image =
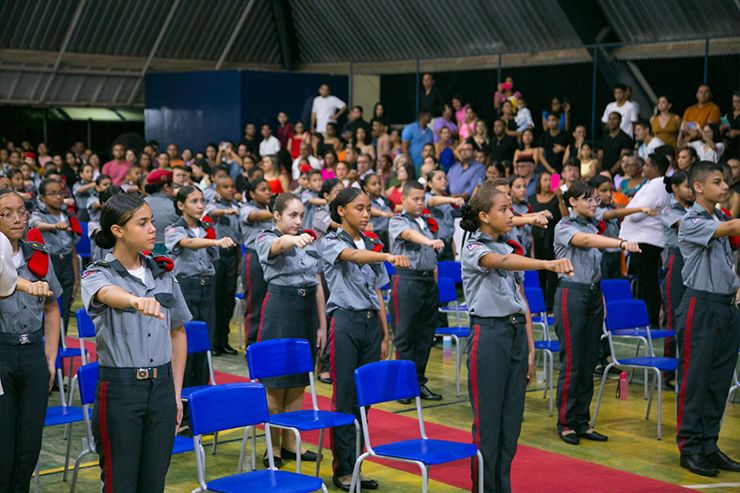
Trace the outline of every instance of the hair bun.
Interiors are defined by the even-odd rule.
[[[103,249],[110,249],[114,247],[116,242],[114,237],[113,237],[112,233],[108,232],[107,233],[101,230],[94,234],[94,240],[97,246]]]

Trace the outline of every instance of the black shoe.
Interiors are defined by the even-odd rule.
[[[579,437],[588,440],[600,442],[605,442],[608,440],[608,436],[599,433],[594,430],[590,432],[586,431],[578,434]]]
[[[421,399],[435,401],[439,401],[443,399],[442,395],[435,393],[428,389],[426,385],[420,385],[419,391]]]
[[[318,458],[317,454],[312,451],[307,451],[301,454],[301,461],[312,462],[316,462]],[[287,450],[281,447],[281,457],[286,460],[296,460],[296,453]]]
[[[283,467],[283,461],[281,457],[279,457],[273,456],[274,463],[275,467],[279,469]],[[263,465],[267,468],[269,468],[269,462],[266,450],[265,453],[263,457]]]
[[[328,377],[322,377],[320,374],[319,377],[319,381],[326,384],[331,385],[333,382],[330,376]]]
[[[334,486],[343,491],[349,492],[350,490],[351,482],[349,483],[342,483],[337,476],[333,476],[332,478],[332,482]]]
[[[223,347],[219,346],[214,346],[211,352],[213,357],[218,357],[223,355],[225,351]]]
[[[577,445],[581,442],[580,441],[578,434],[574,433],[564,434],[563,432],[559,432],[560,439],[566,443],[572,445]]]
[[[718,469],[727,471],[736,472],[740,472],[740,462],[735,461],[719,450],[713,453],[706,456],[706,461],[712,466]]]
[[[380,487],[377,481],[372,479],[364,479],[366,480],[361,480],[361,489],[372,490],[376,490]]]
[[[232,347],[228,344],[225,344],[222,349],[224,353],[228,354],[229,355],[236,355],[238,354],[237,350]]]
[[[411,398],[407,399],[400,399],[397,401],[399,404],[406,405],[410,405],[413,401],[413,399],[409,399]]]
[[[691,472],[699,475],[712,477],[718,475],[719,473],[718,469],[711,464],[706,457],[700,454],[681,454],[680,461],[680,465],[684,468],[688,469]]]

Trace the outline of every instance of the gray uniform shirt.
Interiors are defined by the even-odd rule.
[[[329,232],[331,224],[331,218],[329,208],[328,206],[321,206],[317,208],[314,216],[313,221],[310,225],[312,229],[316,232],[320,239]],[[303,224],[309,224],[308,222]]]
[[[258,207],[255,203],[250,201],[241,207],[239,215],[243,237],[243,243],[247,249],[255,249],[255,242],[259,233],[265,230],[271,230],[274,224],[272,220],[260,221],[254,222],[249,220],[249,214],[255,211],[267,211],[267,207]]]
[[[531,248],[533,242],[532,233],[532,225],[525,225],[523,226],[515,227],[509,232],[509,236],[520,244],[523,248],[525,255],[530,256]],[[527,203],[516,203],[512,202],[512,209],[516,216],[522,216],[531,212]]]
[[[102,209],[99,207],[94,207],[95,204],[99,203],[99,197],[96,192],[96,195],[91,195],[86,201],[85,207],[88,213],[90,223],[91,222],[97,222],[99,223],[101,216]]]
[[[380,302],[375,290],[387,284],[390,281],[383,263],[362,265],[340,260],[339,255],[346,249],[356,249],[357,247],[349,234],[340,229],[325,236],[319,243],[318,248],[321,259],[322,268],[328,285],[330,294],[327,303],[327,314],[338,308],[349,310],[380,310]],[[373,244],[371,239],[363,235],[363,239],[366,249],[372,250]]]
[[[72,252],[73,248],[79,239],[79,235],[67,230],[52,230],[41,232],[44,240],[46,251],[51,255],[66,255]],[[29,222],[30,227],[35,227],[40,222],[51,224],[55,224],[63,220],[70,224],[70,217],[64,212],[61,213],[64,218],[52,214],[45,210],[37,210],[33,212]]]
[[[521,295],[520,288],[523,282],[523,272],[485,268],[480,265],[480,260],[486,255],[490,253],[505,255],[513,253],[513,248],[506,243],[503,237],[496,240],[476,230],[468,240],[463,249],[461,258],[463,287],[465,298],[468,304],[470,315],[481,317],[503,317],[518,313],[524,314],[528,312],[528,305]]]
[[[732,271],[733,259],[732,251],[728,237],[711,238],[721,223],[727,220],[726,216],[721,211],[715,210],[713,214],[709,214],[701,205],[695,203],[681,221],[678,231],[678,240],[680,251],[684,260],[684,266],[682,270],[683,284],[690,288],[725,295],[730,294],[734,295],[740,283],[736,274]]]
[[[318,254],[313,243],[305,248],[292,248],[278,255],[270,256],[269,253],[273,242],[283,235],[278,229],[260,232],[256,240],[256,250],[258,254],[259,260],[264,272],[264,278],[266,282],[282,286],[314,286],[319,283],[316,276],[318,271]]]
[[[58,281],[50,260],[42,244],[19,241],[19,248],[23,255],[23,264],[15,269],[18,276],[33,282],[39,280],[46,281],[49,285],[49,289],[53,292],[53,296],[47,298],[43,297],[34,297],[16,290],[8,297],[0,298],[0,333],[11,334],[31,334],[43,329],[44,305],[52,301],[56,302],[56,298],[62,294],[62,288]],[[48,270],[45,276],[39,278],[28,269],[28,262],[35,251],[43,253],[48,263]]]
[[[174,275],[161,269],[151,257],[141,257],[145,265],[145,283],[129,273],[126,268],[110,253],[105,260],[91,264],[82,275],[81,282],[82,302],[92,319],[96,329],[97,356],[101,366],[131,368],[160,366],[170,362],[172,355],[170,331],[183,325],[193,318],[182,295],[179,285]],[[156,298],[161,303],[164,320],[140,314],[131,308],[123,309],[114,309],[95,300],[95,296],[100,289],[113,284],[138,297]]]
[[[390,252],[394,255],[406,255],[409,260],[411,270],[434,270],[437,266],[437,257],[434,249],[411,241],[404,240],[400,236],[404,231],[408,229],[416,231],[422,234],[429,239],[435,239],[433,234],[430,230],[427,223],[422,217],[414,218],[404,211],[402,214],[391,217],[389,223],[389,230]]]
[[[439,230],[437,234],[438,238],[446,240],[452,238],[454,231],[454,218],[458,215],[455,208],[450,204],[440,204],[442,205],[428,206],[431,213],[438,223],[439,225]],[[438,195],[431,193],[427,193],[425,196],[425,202],[428,202],[429,200]]]
[[[605,230],[604,231],[603,236],[611,238],[619,238],[619,219],[615,217],[607,220],[603,219],[604,213],[616,209],[616,207],[611,204],[603,206],[599,206],[596,212],[595,219],[598,221],[604,221]],[[610,248],[606,249],[603,249],[604,252],[617,253],[621,251],[619,248]]]
[[[75,202],[78,209],[86,209],[88,202],[91,197],[97,197],[98,193],[94,187],[90,189],[85,192],[79,192],[79,188],[81,188],[81,186],[90,184],[90,182],[84,182],[80,180],[73,185],[72,193],[75,199]]]
[[[175,223],[181,217],[176,213],[174,201],[162,192],[158,192],[148,196],[144,199],[152,209],[153,215],[153,220],[156,230],[155,243],[165,244],[165,232],[166,228]]]
[[[674,198],[667,208],[666,206],[660,213],[661,220],[663,225],[666,242],[666,249],[673,248],[678,248],[678,225],[688,211],[679,203]]]
[[[215,275],[215,269],[213,262],[219,258],[218,247],[211,247],[195,249],[181,247],[178,243],[182,240],[188,238],[205,238],[205,229],[200,225],[196,233],[188,227],[184,219],[180,218],[177,222],[167,228],[165,234],[165,246],[175,265],[173,273],[177,276],[189,277],[202,276],[211,276]]]
[[[230,209],[237,211],[237,214],[227,215],[221,215],[213,218],[216,237],[220,239],[228,236],[237,244],[241,243],[242,235],[241,226],[238,213],[239,209],[239,205],[236,201],[228,202],[216,197],[216,199],[205,207],[204,214],[207,215],[215,209],[226,210]]]
[[[299,195],[304,206],[304,215],[302,223],[307,229],[312,229],[313,219],[321,206],[311,205],[308,201],[312,199],[318,199],[320,194],[311,190],[303,190]]]
[[[371,216],[371,223],[373,227],[373,231],[377,233],[379,231],[389,231],[389,218],[380,216]],[[389,201],[383,195],[376,198],[371,198],[371,207],[384,212],[390,212],[393,210]]]
[[[554,228],[554,246],[556,259],[568,258],[574,266],[574,276],[570,277],[564,274],[559,274],[559,278],[574,282],[590,284],[598,282],[601,277],[600,264],[603,253],[597,248],[579,248],[571,245],[571,240],[577,233],[598,234],[598,229],[593,221],[579,216],[574,213],[567,217],[563,217]]]

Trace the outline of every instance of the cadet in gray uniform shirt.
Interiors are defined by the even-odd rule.
[[[448,180],[443,170],[434,170],[427,175],[427,186],[429,191],[426,195],[426,205],[437,222],[439,226],[437,237],[444,242],[445,248],[438,255],[438,260],[443,261],[450,261],[455,260],[455,252],[453,239],[455,218],[460,216],[460,212],[459,208],[463,206],[465,202],[463,198],[459,197],[450,197],[445,195],[448,185]]]
[[[91,265],[82,277],[82,302],[95,324],[98,361],[100,366],[92,424],[96,448],[100,458],[102,491],[139,492],[163,492],[176,431],[182,416],[180,393],[187,349],[186,336],[182,326],[192,319],[168,258],[143,256],[140,251],[153,249],[155,234],[151,209],[138,195],[120,194],[112,197],[103,206],[100,231],[95,237],[100,248],[113,248],[114,253]]]
[[[680,223],[678,233],[679,248],[684,260],[682,275],[686,289],[678,313],[677,341],[679,350],[678,380],[679,384],[677,419],[677,442],[681,455],[680,462],[682,466],[697,474],[714,477],[721,470],[740,472],[740,464],[721,452],[717,445],[722,417],[740,342],[740,317],[735,299],[739,284],[737,275],[733,270],[733,247],[740,245],[740,219],[731,219],[714,205],[726,200],[729,188],[724,178],[722,165],[703,161],[694,164],[689,173],[689,183],[695,195],[695,203]]]
[[[180,219],[174,207],[172,181],[173,174],[171,170],[161,169],[156,169],[148,174],[145,180],[145,190],[148,195],[144,199],[153,211],[154,217],[154,223],[156,230],[156,237],[154,249],[154,253],[163,255],[166,251],[165,240],[165,229]]]

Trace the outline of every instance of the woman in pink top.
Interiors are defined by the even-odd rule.
[[[465,116],[469,105],[463,103],[462,98],[458,95],[453,96],[451,101],[454,112],[455,117],[458,127],[461,127],[465,120]]]
[[[459,132],[460,140],[463,141],[474,135],[475,135],[475,125],[476,117],[475,113],[472,108],[466,105],[465,116],[464,120],[459,126]]]

